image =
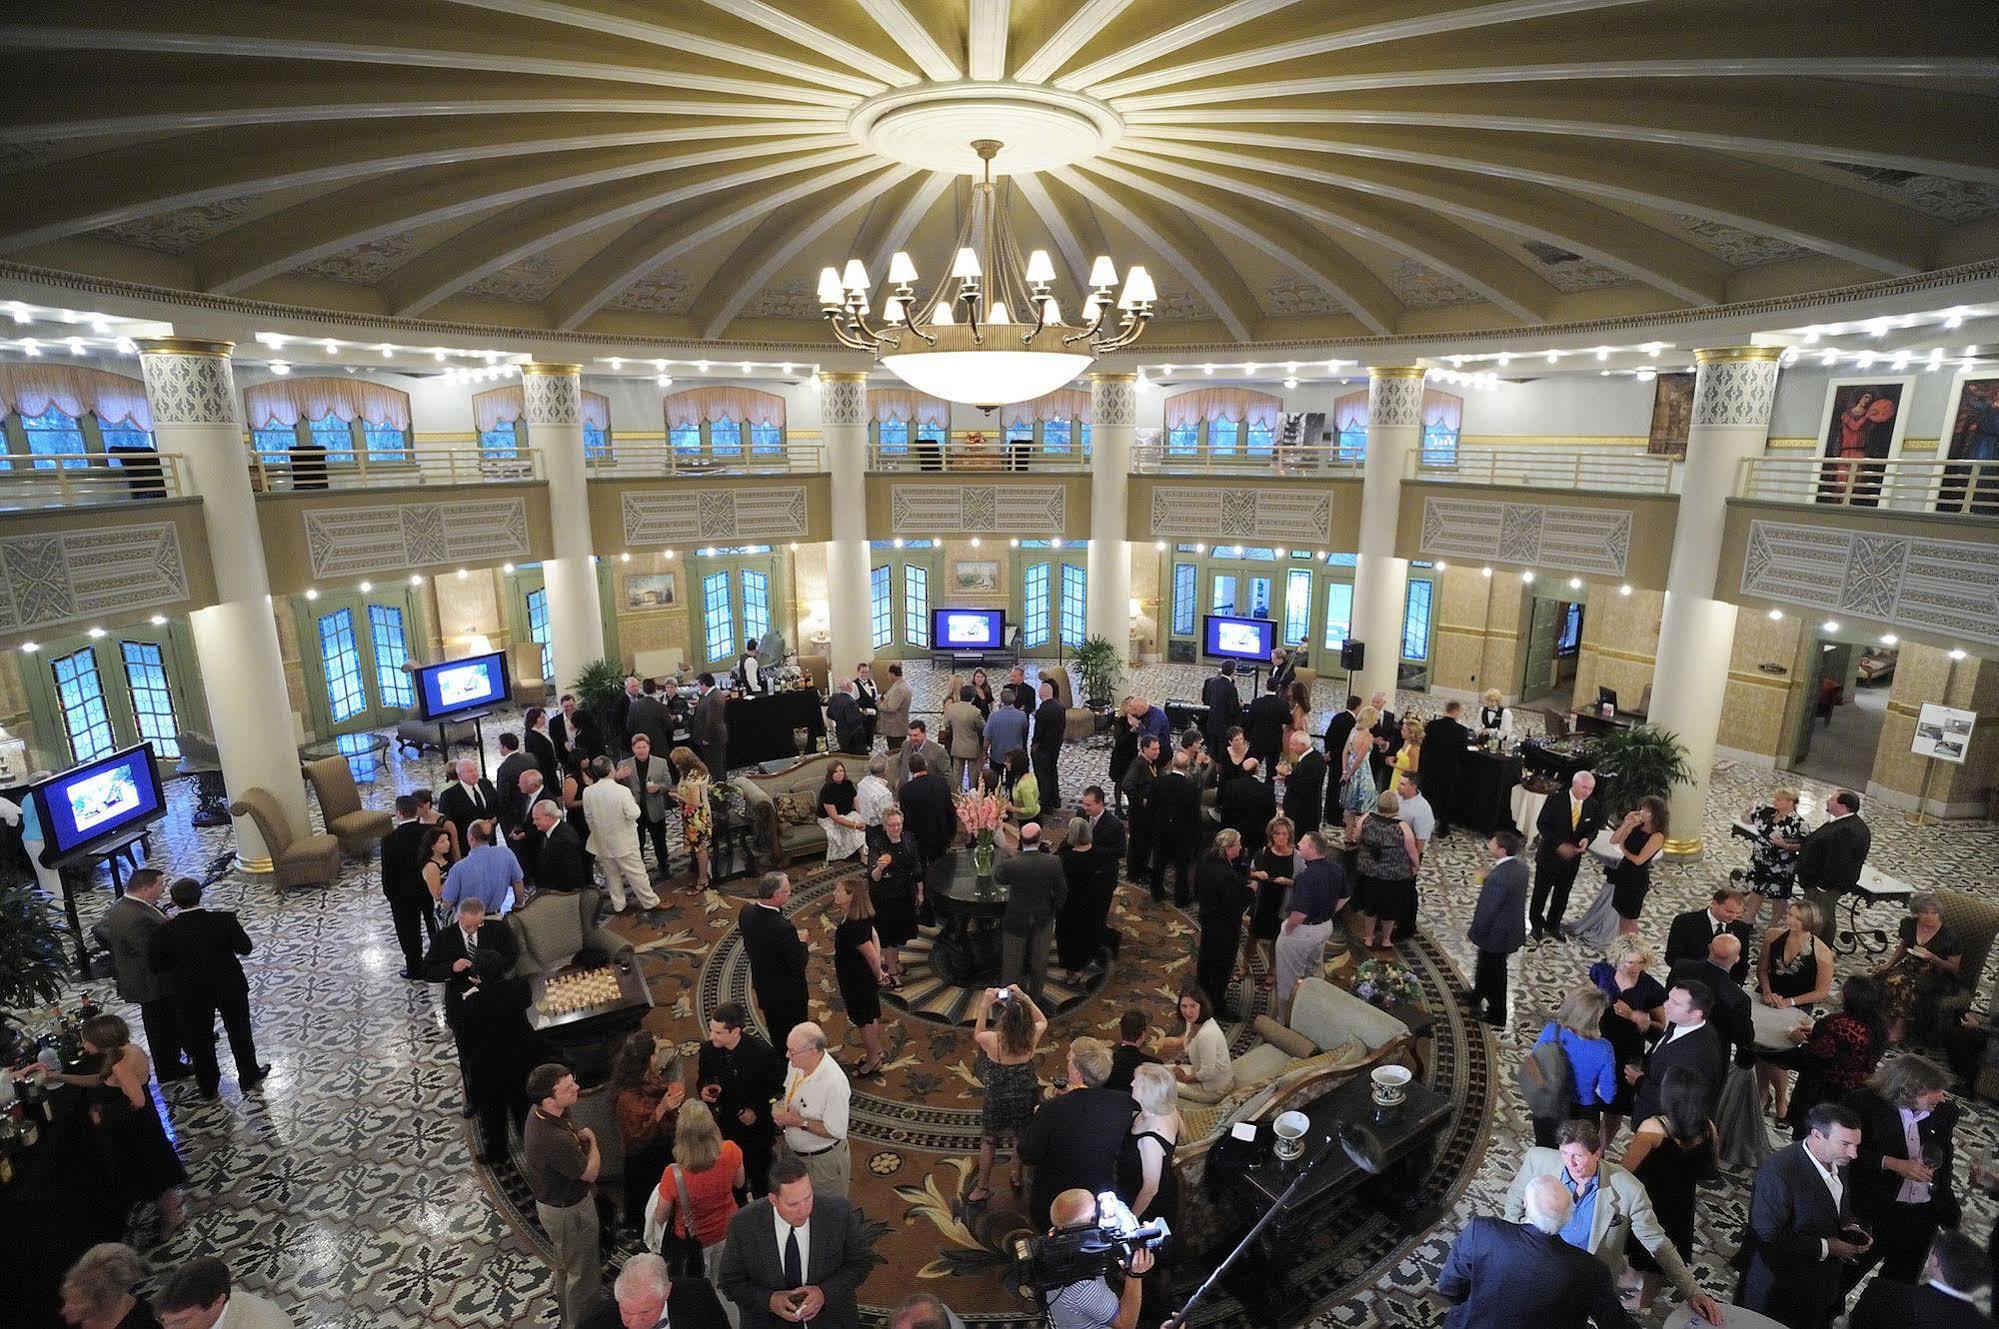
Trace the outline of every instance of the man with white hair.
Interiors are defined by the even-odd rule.
[[[848,1140],[851,1088],[845,1072],[827,1051],[828,1039],[821,1025],[808,1021],[793,1026],[785,1040],[785,1053],[789,1066],[782,1095],[771,1113],[772,1122],[781,1129],[785,1150],[803,1162],[817,1194],[847,1197],[850,1186],[850,1156]]]
[[[727,1322],[714,1288],[704,1279],[690,1278],[676,1285],[663,1257],[649,1252],[633,1256],[624,1263],[612,1286],[614,1305],[602,1307],[583,1321],[581,1329],[686,1329],[722,1329]]]
[[[1567,1188],[1555,1176],[1541,1176],[1528,1183],[1520,1199],[1526,1222],[1517,1224],[1486,1216],[1473,1217],[1455,1240],[1436,1285],[1439,1294],[1454,1305],[1444,1318],[1445,1329],[1513,1329],[1529,1323],[1540,1329],[1580,1329],[1591,1323],[1598,1329],[1635,1329],[1636,1322],[1621,1305],[1609,1270],[1595,1258],[1563,1240],[1561,1233],[1573,1214],[1574,1200]]]
[[[896,794],[887,777],[892,762],[887,754],[875,754],[868,759],[866,774],[859,780],[856,789],[854,815],[868,827],[880,826],[885,813],[895,804]]]
[[[457,843],[461,846],[470,844],[469,829],[473,821],[496,817],[500,809],[499,795],[493,783],[481,775],[479,761],[465,757],[455,764],[455,780],[439,791],[436,803],[440,815],[454,826],[457,832]]]
[[[1560,937],[1563,917],[1583,856],[1606,820],[1602,801],[1595,796],[1596,777],[1589,770],[1575,771],[1567,791],[1547,797],[1536,820],[1537,839],[1529,919],[1532,938],[1538,942],[1545,936]]]
[[[659,903],[642,862],[639,837],[640,809],[630,789],[613,777],[613,766],[608,758],[598,757],[592,760],[591,770],[594,781],[582,794],[582,803],[589,835],[586,847],[602,869],[614,913],[626,909],[626,889],[629,885],[643,909],[658,909]]]

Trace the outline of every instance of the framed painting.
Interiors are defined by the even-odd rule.
[[[1688,441],[1694,398],[1696,375],[1692,373],[1659,373],[1655,380],[1655,397],[1648,440],[1648,454],[1684,459]]]
[[[1829,380],[1816,449],[1824,462],[1819,468],[1814,497],[1818,503],[1878,508],[1887,467],[1881,464],[1899,458],[1906,426],[1907,409],[1913,390],[1914,376],[1877,376]]]
[[[1000,567],[998,561],[961,561],[952,563],[952,581],[951,588],[954,593],[987,595],[998,593],[1001,588]]]
[[[660,573],[629,574],[624,577],[625,605],[628,610],[652,610],[673,607],[677,602],[677,574],[673,572]]]
[[[1937,461],[1944,463],[1933,486],[1933,510],[1989,516],[1999,515],[1999,370],[1982,370],[1960,374],[1953,384],[1944,415],[1944,431],[1938,445]]]

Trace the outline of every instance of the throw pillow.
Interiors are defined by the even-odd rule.
[[[779,820],[786,825],[801,826],[815,823],[818,815],[810,800],[803,795],[783,794],[775,797],[774,804]]]

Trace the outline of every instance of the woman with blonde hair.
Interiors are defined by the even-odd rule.
[[[1562,1121],[1575,1119],[1600,1120],[1604,1106],[1614,1098],[1618,1087],[1617,1056],[1608,1039],[1602,1036],[1601,1025],[1610,1005],[1608,997],[1591,982],[1572,988],[1534,1044],[1558,1044],[1570,1068],[1573,1096],[1560,1117],[1532,1117],[1536,1145],[1555,1149],[1557,1131]]]
[[[1635,933],[1617,935],[1606,950],[1605,959],[1591,966],[1588,979],[1604,994],[1609,1004],[1599,1023],[1600,1034],[1610,1042],[1615,1053],[1617,1077],[1615,1093],[1604,1106],[1602,1120],[1605,1145],[1614,1140],[1619,1127],[1630,1113],[1635,1090],[1624,1075],[1625,1068],[1643,1065],[1647,1038],[1654,1029],[1663,1027],[1667,988],[1649,972],[1659,961],[1650,943]]]
[[[1798,810],[1799,796],[1794,788],[1778,787],[1771,792],[1769,803],[1747,810],[1742,821],[1764,837],[1753,845],[1744,882],[1748,889],[1744,921],[1754,926],[1765,900],[1772,904],[1772,926],[1781,926],[1790,901],[1797,892],[1796,875],[1798,857],[1808,830]]]
[[[1759,998],[1765,1005],[1778,1009],[1798,1009],[1828,1000],[1834,979],[1835,956],[1816,932],[1823,919],[1814,903],[1801,900],[1787,909],[1779,923],[1766,934],[1758,959]],[[1774,1104],[1781,1120],[1788,1108],[1790,1068],[1787,1060],[1759,1057],[1755,1066],[1762,1094]]]
[[[1142,1224],[1163,1217],[1171,1230],[1177,1230],[1180,1222],[1180,1182],[1173,1162],[1178,1140],[1184,1128],[1173,1073],[1161,1064],[1141,1064],[1133,1070],[1131,1092],[1138,1108],[1117,1160],[1116,1189],[1121,1196],[1131,1196],[1131,1209]],[[1159,1323],[1168,1307],[1154,1305],[1149,1316],[1144,1302],[1163,1300],[1171,1286],[1169,1273],[1156,1266],[1143,1285],[1140,1318],[1143,1323]]]
[[[143,1259],[130,1247],[116,1241],[93,1245],[70,1267],[61,1284],[61,1313],[65,1323],[79,1329],[158,1329],[160,1322],[145,1299],[137,1294],[136,1288],[151,1276]]]
[[[1371,706],[1363,706],[1356,717],[1356,722],[1340,757],[1341,802],[1344,824],[1344,838],[1349,842],[1356,840],[1361,819],[1373,811],[1377,800],[1377,792],[1371,767],[1371,757],[1374,750],[1373,728],[1379,723],[1379,711]]]
[[[1490,688],[1483,693],[1474,733],[1482,740],[1496,734],[1502,741],[1511,739],[1514,734],[1514,721],[1512,709],[1503,705],[1503,695],[1498,688]]]
[[[711,782],[709,767],[687,746],[675,746],[669,756],[669,761],[678,777],[673,793],[681,811],[684,841],[694,865],[692,878],[684,893],[693,896],[703,895],[709,886],[709,856],[713,830],[713,815],[709,800]]]
[[[1417,774],[1420,770],[1420,760],[1424,734],[1424,724],[1414,716],[1405,716],[1401,723],[1402,743],[1391,763],[1392,769],[1399,774]]]
[[[671,1164],[664,1171],[655,1192],[649,1235],[653,1229],[683,1237],[691,1236],[700,1244],[706,1277],[713,1283],[729,1223],[739,1207],[734,1193],[747,1185],[742,1151],[736,1142],[724,1139],[708,1105],[698,1098],[688,1100],[680,1110]]]

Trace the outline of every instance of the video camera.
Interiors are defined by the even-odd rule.
[[[1016,1263],[1021,1284],[1044,1294],[1116,1271],[1122,1273],[1137,1249],[1157,1251],[1171,1238],[1170,1227],[1163,1218],[1141,1225],[1132,1210],[1111,1191],[1098,1194],[1096,1222],[1024,1239],[1015,1244]]]

